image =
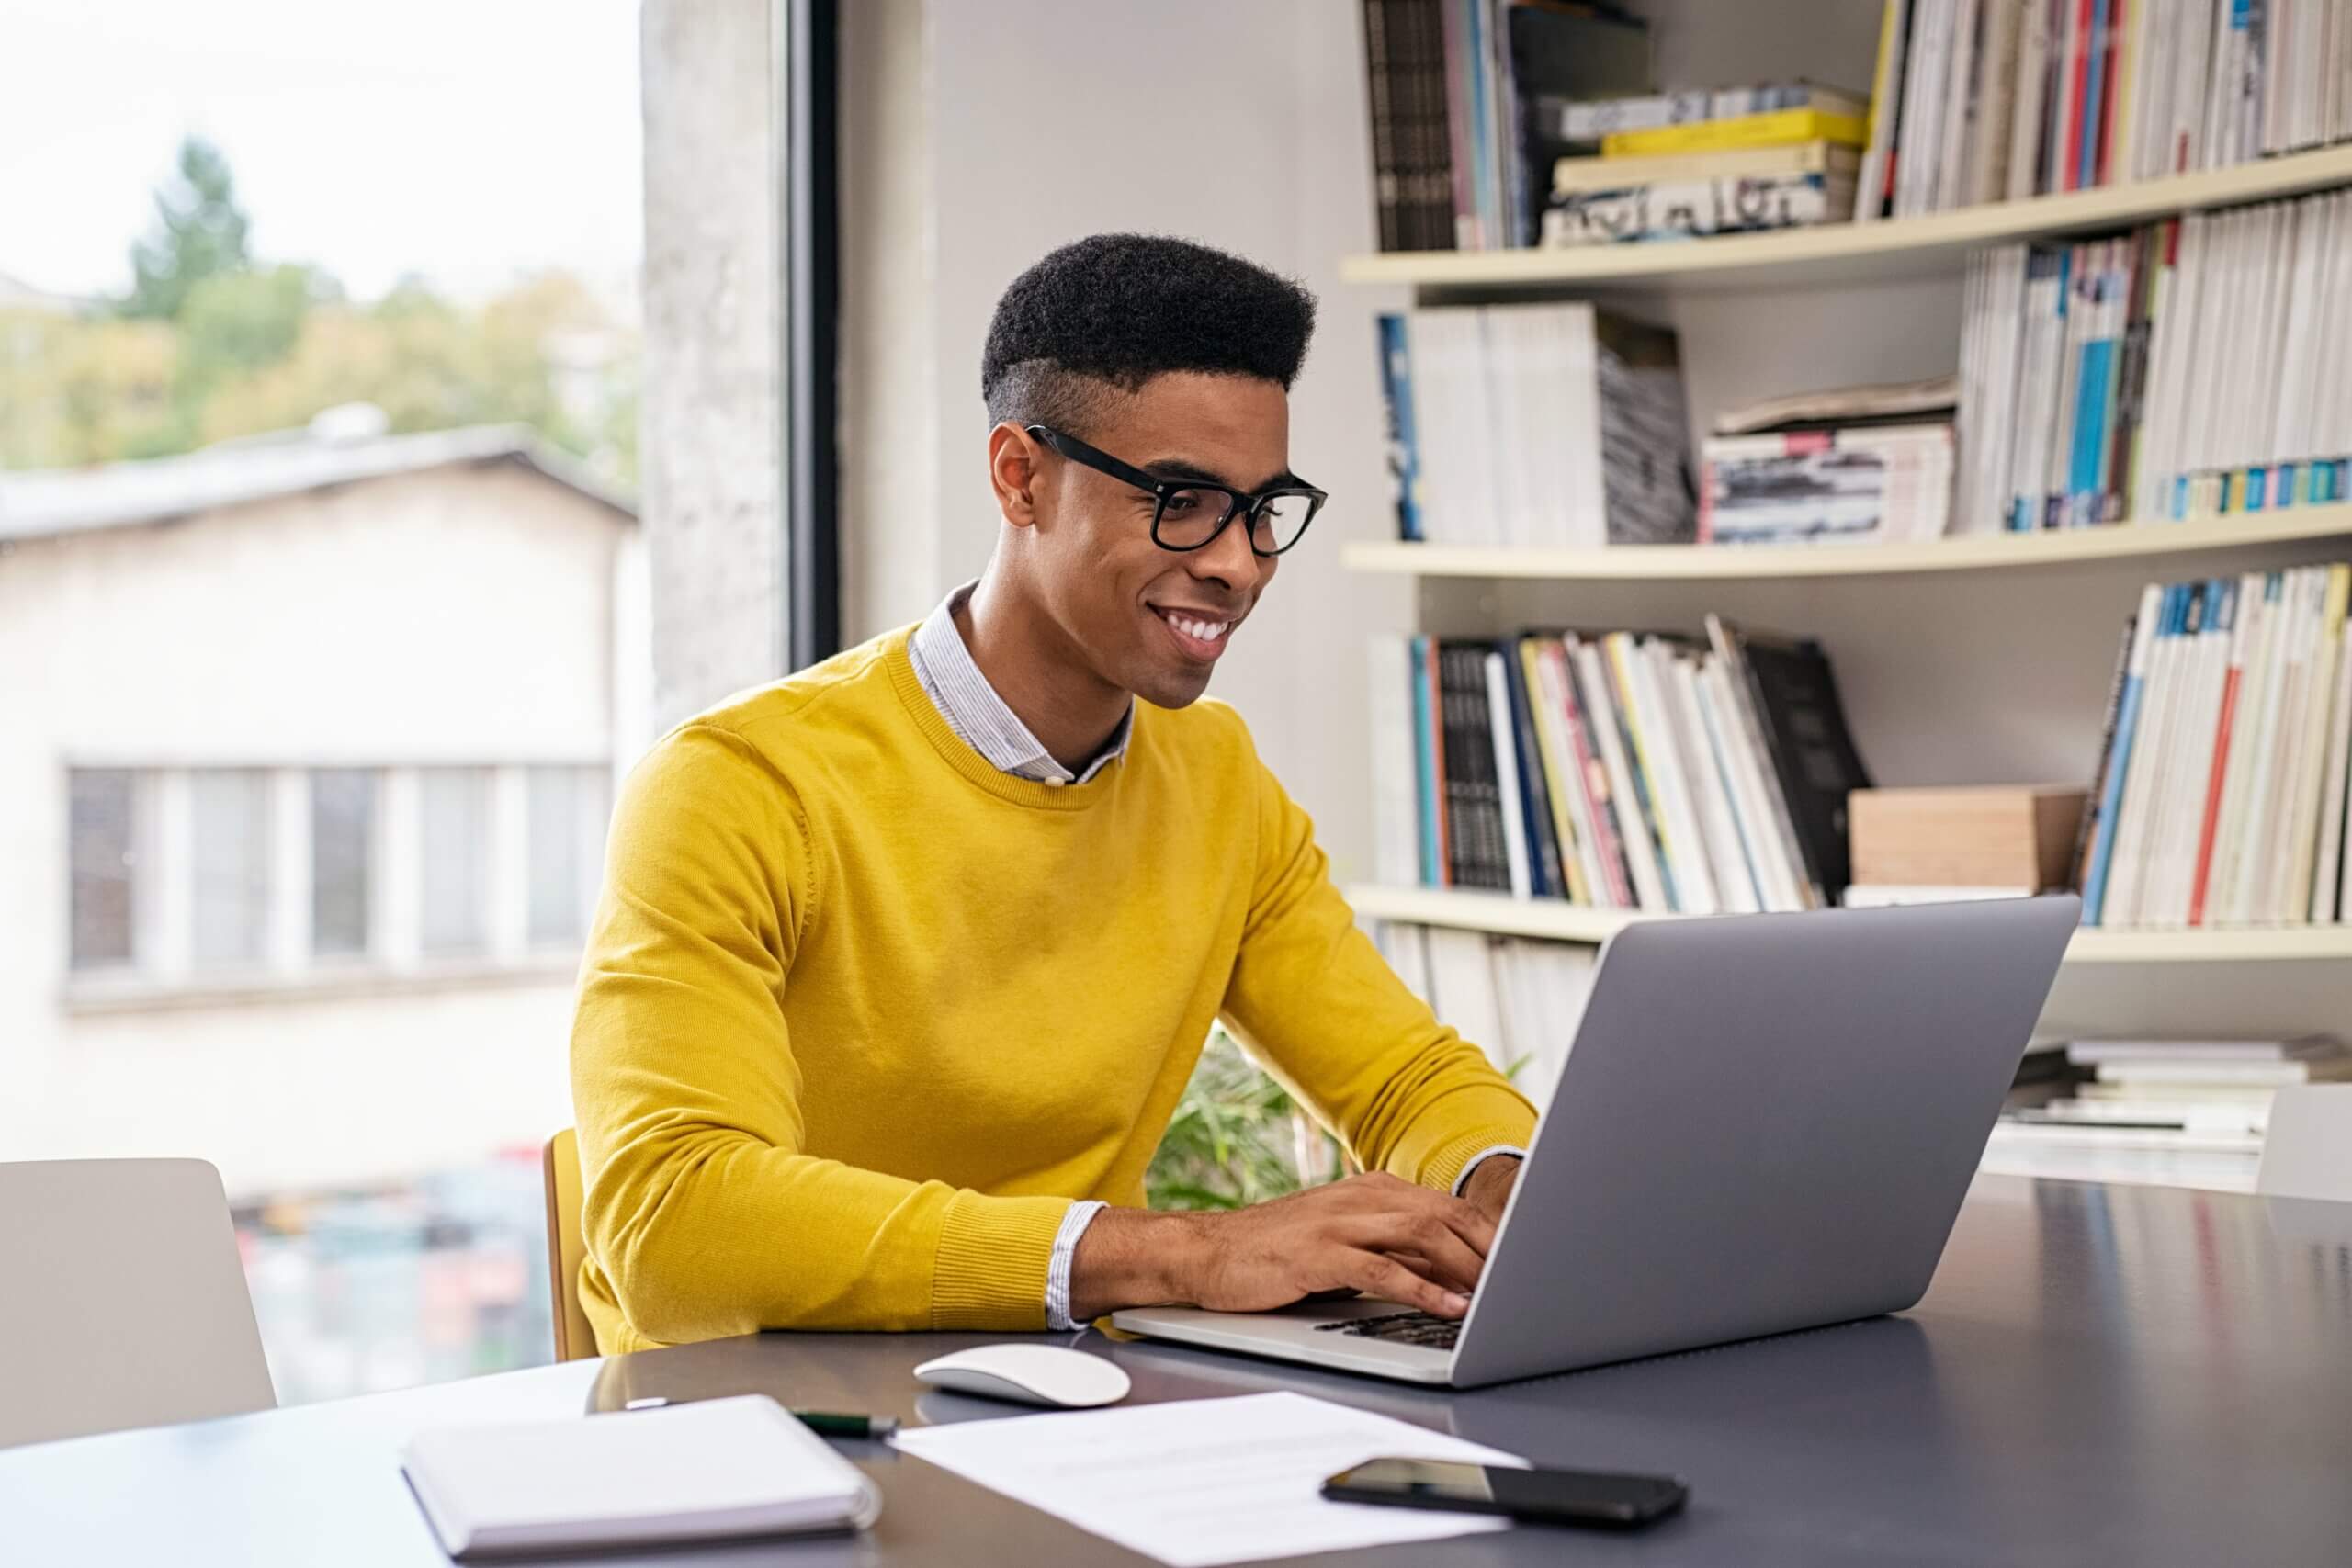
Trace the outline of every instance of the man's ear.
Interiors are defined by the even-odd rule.
[[[989,476],[1004,522],[1017,527],[1033,526],[1037,520],[1035,490],[1040,479],[1039,461],[1041,447],[1016,423],[1006,422],[996,424],[989,433],[988,449]]]

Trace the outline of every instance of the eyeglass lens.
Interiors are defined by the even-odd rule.
[[[1179,549],[1197,548],[1208,542],[1237,505],[1236,498],[1223,490],[1182,488],[1168,491],[1159,512],[1156,536],[1165,547]],[[1313,512],[1312,497],[1302,494],[1279,494],[1263,499],[1250,519],[1252,548],[1260,554],[1274,554],[1290,547],[1306,526]]]

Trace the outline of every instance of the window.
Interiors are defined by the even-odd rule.
[[[421,950],[431,955],[483,953],[488,950],[491,852],[492,772],[485,768],[433,768],[419,771],[421,880]]]
[[[530,768],[527,784],[528,886],[527,940],[533,946],[576,943],[582,939],[599,870],[601,840],[605,819],[605,770],[600,767],[549,767]]]
[[[267,957],[271,888],[270,776],[259,769],[201,769],[188,773],[190,875],[189,953],[192,964],[200,967],[258,965]]]
[[[134,936],[137,776],[130,771],[76,769],[69,773],[70,966],[78,970],[131,964],[136,955]]]
[[[372,769],[313,770],[310,775],[311,880],[310,952],[315,956],[363,955],[371,948],[379,777]]]

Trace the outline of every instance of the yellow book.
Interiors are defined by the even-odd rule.
[[[1729,118],[1612,133],[1602,139],[1602,152],[1605,157],[1643,156],[1708,152],[1819,141],[1852,147],[1863,147],[1868,137],[1864,118],[1801,107]]]
[[[1876,145],[1881,116],[1891,97],[1895,67],[1895,39],[1903,18],[1905,0],[1886,0],[1883,13],[1872,77],[1872,87],[1863,145]]]

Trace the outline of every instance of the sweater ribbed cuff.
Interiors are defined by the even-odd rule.
[[[1488,1124],[1464,1131],[1439,1145],[1425,1159],[1418,1177],[1418,1184],[1448,1192],[1456,1192],[1471,1161],[1480,1155],[1503,1149],[1523,1148],[1530,1140],[1530,1128]]]
[[[1057,1235],[1072,1201],[1056,1197],[990,1198],[965,1190],[950,1202],[935,1258],[932,1294],[932,1325],[934,1330],[1040,1330],[1046,1326],[1046,1302],[1050,1264]]]

